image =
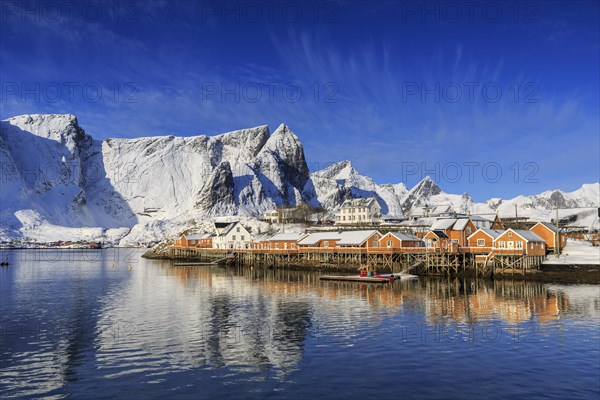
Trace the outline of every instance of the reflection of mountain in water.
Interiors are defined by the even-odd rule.
[[[401,324],[424,324],[430,326],[452,322],[460,325],[457,330],[499,322],[510,325],[525,323],[548,332],[573,320],[595,329],[600,318],[600,285],[561,286],[519,281],[483,281],[423,278],[386,285],[369,285],[339,282],[320,282],[318,273],[261,269],[225,269],[214,267],[173,267],[169,262],[143,260],[131,270],[122,265],[114,268],[105,260],[82,262],[15,262],[0,278],[0,321],[4,330],[0,332],[2,383],[15,396],[59,395],[79,390],[90,380],[114,378],[113,382],[161,383],[168,379],[201,375],[200,369],[217,369],[228,376],[244,373],[256,374],[250,380],[270,375],[281,381],[305,364],[300,361],[322,344],[330,354],[347,354],[349,347],[368,349],[373,343],[378,347],[383,337],[388,341],[401,340]],[[415,356],[406,348],[407,356]]]

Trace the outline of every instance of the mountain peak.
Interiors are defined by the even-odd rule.
[[[84,134],[82,129],[79,127],[77,118],[71,114],[26,114],[14,117],[4,120],[11,125],[40,137],[53,140],[60,142],[65,142],[70,138],[76,141],[83,139]]]
[[[358,173],[354,168],[350,160],[345,160],[338,162],[334,163],[320,170],[315,172],[315,175],[322,178],[339,180],[340,179],[347,179],[354,175]]]

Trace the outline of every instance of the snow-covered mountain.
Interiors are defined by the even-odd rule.
[[[176,137],[172,136],[98,141],[86,134],[72,115],[24,115],[0,122],[0,158],[3,168],[2,193],[0,199],[0,240],[26,238],[44,241],[79,239],[117,241],[132,243],[155,240],[171,230],[205,217],[220,215],[254,216],[280,205],[315,201],[315,194],[307,184],[310,176],[300,141],[288,127],[282,124],[271,134],[266,126],[225,133],[217,136]]]
[[[544,219],[556,202],[562,207],[597,207],[600,202],[599,183],[584,185],[575,192],[550,191],[534,196],[519,196],[512,200],[491,199],[485,203],[474,203],[468,194],[457,195],[445,193],[429,176],[409,190],[403,183],[380,185],[355,170],[350,161],[343,161],[311,174],[306,163],[303,147],[299,138],[283,123],[271,134],[266,126],[230,132],[215,136],[176,137],[169,136],[122,139],[95,140],[83,130],[73,115],[23,115],[0,122],[0,161],[2,168],[0,203],[0,241],[27,239],[47,242],[58,240],[101,240],[123,245],[152,242],[217,216],[232,215],[252,218],[279,205],[307,204],[327,208],[332,214],[347,198],[375,196],[381,204],[383,214],[400,217],[412,207],[428,204],[450,204],[458,212],[497,212],[513,215],[516,203],[521,214]]]

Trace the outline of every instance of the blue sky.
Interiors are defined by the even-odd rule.
[[[350,159],[359,171],[381,183],[407,182],[408,187],[430,174],[447,193],[469,192],[476,200],[536,193],[550,189],[574,190],[582,184],[600,181],[600,83],[599,2],[416,2],[326,1],[240,2],[194,1],[106,2],[93,0],[80,3],[1,1],[0,47],[1,119],[24,113],[73,113],[85,130],[96,138],[212,134],[266,124],[273,130],[283,121],[302,139],[310,169],[318,169],[336,161]]]

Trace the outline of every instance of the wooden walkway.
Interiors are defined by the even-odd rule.
[[[443,249],[419,248],[364,248],[346,247],[324,248],[316,247],[293,249],[227,249],[169,247],[159,254],[165,258],[189,262],[246,265],[260,265],[268,267],[284,266],[295,266],[312,267],[320,269],[340,269],[357,268],[361,266],[371,266],[380,271],[396,271],[413,272],[430,275],[455,275],[467,270],[472,270],[478,276],[486,277],[497,273],[508,274],[525,274],[526,270],[537,269],[546,256],[530,256],[515,250],[510,251],[487,248],[477,248],[463,247],[450,252]]]

